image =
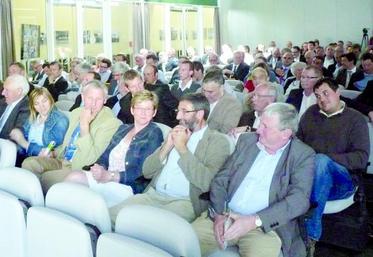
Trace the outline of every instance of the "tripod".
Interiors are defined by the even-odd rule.
[[[360,44],[362,50],[366,48],[367,48],[368,44],[368,34],[364,32],[362,37],[361,44],[361,46]]]

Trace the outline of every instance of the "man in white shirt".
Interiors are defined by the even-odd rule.
[[[340,85],[341,85],[347,89],[351,80],[352,75],[358,70],[356,66],[356,62],[357,60],[355,54],[351,52],[352,53],[347,53],[342,55],[341,58],[341,62],[342,66],[339,70],[337,74],[335,79],[339,86]]]
[[[281,250],[284,257],[300,257],[306,256],[306,248],[300,234],[298,218],[307,212],[314,173],[314,151],[309,147],[293,136],[297,130],[298,117],[297,112],[293,106],[283,103],[274,103],[266,107],[256,134],[250,133],[240,136],[235,151],[211,182],[209,213],[204,213],[192,224],[200,240],[202,256],[206,256],[219,248],[224,249],[228,246],[237,245],[240,257],[278,257]]]
[[[3,88],[2,94],[3,98],[0,99],[0,138],[8,139],[10,131],[15,128],[22,128],[24,123],[28,118],[30,114],[27,94],[29,90],[29,85],[25,77],[21,75],[16,74],[14,75],[8,76],[4,83]]]
[[[322,78],[322,70],[315,66],[307,66],[303,71],[301,77],[301,88],[292,90],[289,95],[286,102],[295,106],[299,113],[300,118],[306,110],[312,105],[316,104],[317,100],[315,95],[313,91],[313,88],[317,81]]]
[[[200,94],[191,94],[182,97],[179,102],[177,118],[179,120],[179,124],[171,130],[162,146],[146,159],[143,166],[143,174],[145,178],[152,179],[150,185],[143,194],[138,194],[128,199],[122,203],[110,209],[112,222],[115,222],[116,217],[119,212],[125,205],[132,204],[142,204],[156,206],[173,212],[190,222],[207,209],[207,201],[199,198],[201,194],[209,191],[210,183],[212,179],[223,164],[229,155],[229,144],[227,139],[221,134],[208,128],[206,120],[209,114],[209,104],[206,98]]]
[[[179,80],[178,84],[174,84],[171,88],[171,92],[174,97],[178,99],[184,95],[195,92],[200,88],[200,84],[197,83],[193,81],[192,77],[193,77],[194,66],[192,62],[190,61],[184,61],[179,64],[179,68],[178,72],[180,80]]]

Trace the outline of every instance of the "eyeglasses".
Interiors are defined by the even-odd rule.
[[[154,112],[154,108],[144,108],[138,107],[134,107],[132,108],[138,111],[146,112],[150,113],[148,112]]]
[[[273,95],[261,94],[255,94],[255,92],[252,96],[253,98],[256,97],[275,97]]]
[[[306,77],[302,76],[301,79],[307,80],[314,79],[318,79],[319,77],[314,76],[310,77],[308,76]]]
[[[177,115],[179,112],[183,114],[183,115],[187,113],[190,113],[199,111],[201,109],[189,110],[182,110],[176,109],[175,111]]]

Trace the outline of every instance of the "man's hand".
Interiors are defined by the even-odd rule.
[[[241,215],[233,213],[232,214],[231,212],[230,217],[233,221],[232,225],[229,228],[225,233],[224,236],[224,240],[228,241],[231,240],[237,239],[245,235],[250,231],[256,228],[255,221],[255,215],[251,215],[245,216],[247,215]]]
[[[110,181],[110,174],[103,166],[96,164],[95,164],[90,168],[90,172],[91,172],[93,177],[97,182],[101,183],[105,183]]]
[[[178,125],[172,129],[172,139],[174,143],[176,150],[180,153],[178,154],[184,153],[188,150],[187,147],[187,143],[191,135],[191,131],[185,127],[180,125]]]
[[[166,158],[168,154],[172,149],[174,147],[174,143],[172,137],[172,130],[170,130],[166,139],[166,140],[162,146],[162,149],[161,147],[159,156],[161,163]]]
[[[215,238],[221,249],[225,248],[224,247],[224,224],[226,217],[225,215],[215,215],[214,220],[214,222],[213,226]]]
[[[368,114],[368,116],[370,120],[371,123],[373,123],[373,111],[370,111]]]
[[[84,107],[80,114],[80,134],[83,136],[89,133],[89,127],[90,123],[94,120],[97,114],[90,109]]]

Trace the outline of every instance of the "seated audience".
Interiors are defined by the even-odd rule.
[[[31,64],[32,69],[34,72],[32,78],[32,84],[38,84],[39,82],[45,75],[43,68],[43,61],[39,59],[32,61]]]
[[[157,122],[165,124],[173,128],[176,124],[176,116],[175,109],[177,108],[178,102],[177,100],[171,93],[168,85],[162,83],[158,78],[159,71],[158,71],[156,66],[154,65],[147,64],[144,69],[144,78],[145,82],[144,89],[154,92],[157,96],[159,100],[158,108],[157,113],[154,119]]]
[[[203,80],[202,91],[203,94],[207,99],[210,105],[210,114],[207,120],[208,125],[210,129],[213,129],[225,134],[229,132],[233,128],[237,126],[240,117],[242,113],[242,107],[240,102],[235,98],[229,94],[225,92],[224,87],[224,77],[221,69],[218,70],[210,71],[205,76]]]
[[[293,74],[295,75],[291,77],[290,77],[285,81],[284,85],[284,89],[285,93],[284,96],[286,100],[287,98],[290,93],[292,89],[299,89],[300,87],[301,75],[303,71],[303,69],[307,66],[306,63],[302,62],[294,62],[290,67],[292,75]]]
[[[200,84],[194,82],[192,78],[193,74],[194,66],[193,68],[193,63],[189,61],[183,61],[183,62],[179,64],[179,68],[178,72],[180,80],[177,84],[174,84],[171,88],[171,92],[173,96],[179,100],[182,96],[187,94],[196,92],[200,87]]]
[[[298,119],[297,112],[293,106],[283,103],[274,103],[266,107],[262,115],[259,127],[256,133],[248,133],[240,136],[235,151],[217,174],[212,181],[210,189],[210,202],[209,213],[205,212],[192,224],[199,238],[202,256],[218,248],[224,249],[228,246],[237,245],[240,257],[278,257],[281,251],[284,257],[301,257],[306,256],[306,248],[299,229],[301,225],[298,218],[307,212],[309,208],[309,201],[314,173],[314,151],[294,136],[297,130]]]
[[[341,60],[342,66],[338,71],[336,77],[336,82],[346,88],[346,89],[353,86],[354,82],[355,82],[352,75],[357,72],[361,73],[362,71],[358,68],[356,66],[356,56],[352,53],[346,53],[341,56]]]
[[[351,77],[352,82],[354,83],[349,83],[349,85],[348,89],[353,90],[363,91],[367,85],[369,81],[373,80],[373,54],[371,53],[364,53],[361,58],[361,62],[363,70],[363,72],[358,72],[354,73]]]
[[[101,82],[104,83],[109,83],[109,85],[111,81],[113,77],[113,75],[111,69],[111,65],[112,65],[111,61],[107,58],[101,58],[98,64],[99,67],[98,72],[101,78]]]
[[[203,64],[199,61],[193,61],[193,65],[194,69],[193,74],[193,81],[201,85],[202,85],[202,81],[204,76],[204,68]]]
[[[97,72],[93,71],[90,71],[86,73],[85,72],[81,80],[80,87],[81,94],[78,95],[75,99],[75,101],[73,105],[69,110],[70,112],[77,108],[81,107],[84,104],[82,100],[82,93],[84,90],[84,88],[88,83],[89,82],[93,80],[97,80],[100,81],[100,76]]]
[[[250,70],[250,66],[244,62],[245,55],[244,52],[240,51],[235,51],[233,55],[233,63],[229,64],[223,68],[223,74],[229,78],[231,79],[235,79],[240,80],[243,82]]]
[[[122,62],[118,62],[114,64],[112,68],[112,77],[108,91],[108,95],[111,96],[116,96],[118,93],[119,95],[119,83],[124,73],[130,69],[130,68],[126,63]]]
[[[54,148],[62,144],[69,123],[67,117],[55,107],[53,98],[46,88],[36,88],[30,95],[29,99],[30,117],[25,123],[22,130],[18,128],[13,129],[10,134],[10,138],[17,143],[19,150],[18,149],[17,163],[21,164],[24,159],[29,156],[47,156],[49,152]],[[47,148],[51,142],[54,142],[52,149],[48,149]]]
[[[239,120],[238,127],[231,130],[230,134],[237,138],[238,135],[245,132],[256,131],[259,127],[261,116],[265,108],[270,104],[276,102],[277,98],[277,92],[275,87],[271,83],[267,82],[261,82],[255,89],[252,95],[251,101],[252,109],[254,109],[243,113]]]
[[[21,129],[28,118],[30,113],[28,96],[27,95],[29,91],[29,84],[24,76],[15,74],[17,75],[9,75],[5,81],[4,81],[2,93],[3,98],[0,98],[0,138],[6,139],[10,139],[10,132],[15,128]]]
[[[64,77],[62,75],[62,66],[59,62],[55,61],[50,63],[49,68],[50,69],[48,77],[45,81],[43,87],[47,88],[50,93],[55,101],[58,101],[58,96],[63,93],[64,93],[67,88],[68,88],[68,84]]]
[[[367,123],[362,115],[358,112],[346,106],[344,102],[340,100],[340,91],[335,81],[328,79],[321,79],[314,86],[314,90],[317,100],[317,104],[312,106],[305,112],[300,121],[297,135],[302,141],[310,146],[316,151],[315,164],[315,177],[313,183],[313,188],[311,196],[311,200],[316,206],[310,217],[306,219],[306,226],[308,235],[311,240],[311,249],[314,249],[314,243],[320,239],[322,232],[322,216],[327,200],[333,200],[342,199],[350,196],[355,192],[356,188],[357,175],[351,171],[358,169],[365,169],[367,164],[369,153],[369,139]]]
[[[126,201],[110,209],[112,222],[114,222],[118,213],[125,205],[134,204],[140,204],[151,205],[166,209],[175,213],[188,221],[192,221],[204,211],[207,207],[207,201],[199,198],[202,193],[209,191],[210,183],[212,179],[229,155],[229,144],[226,138],[221,134],[208,128],[206,121],[209,113],[209,104],[206,98],[200,94],[184,95],[179,102],[177,118],[181,124],[171,130],[163,145],[159,148],[145,160],[143,167],[143,173],[144,177],[152,180],[145,193],[136,195],[127,199]]]
[[[112,206],[126,199],[127,195],[117,196],[109,193],[114,189],[114,193],[117,185],[113,186],[111,182],[119,183],[127,186],[131,188],[130,192],[138,193],[142,193],[147,184],[138,180],[142,173],[142,168],[144,160],[160,146],[163,140],[163,136],[161,131],[156,124],[151,121],[154,116],[157,109],[158,99],[155,94],[145,90],[134,95],[131,101],[131,111],[134,116],[134,124],[129,125],[125,124],[120,126],[114,135],[109,145],[97,161],[90,167],[90,171],[86,172],[77,171],[71,173],[67,176],[66,180],[80,183],[88,186],[95,191],[102,193],[104,198]]]
[[[69,121],[69,127],[67,131],[62,145],[56,148],[56,150],[50,153],[48,157],[29,157],[22,163],[22,167],[31,171],[39,177],[41,177],[41,182],[45,193],[53,184],[60,182],[73,170],[79,170],[86,165],[90,165],[98,159],[107,147],[113,135],[120,125],[120,121],[114,117],[113,113],[109,108],[104,106],[107,95],[107,87],[98,81],[94,80],[86,85],[82,93],[82,99],[85,105],[76,109],[71,113]]]
[[[158,80],[159,80],[161,84],[167,84],[168,82],[165,77],[165,75],[162,69],[158,68],[159,64],[159,59],[157,55],[152,53],[153,54],[148,54],[146,57],[146,65],[153,65],[157,67],[157,74]]]
[[[28,78],[26,72],[25,66],[20,62],[14,62],[10,64],[8,68],[8,76],[15,75],[15,74],[20,75],[25,77],[28,82],[28,80]],[[28,95],[29,95],[35,87],[33,86],[35,85],[29,82],[27,83],[29,84],[29,88]]]
[[[322,71],[318,67],[314,66],[307,66],[303,71],[301,77],[301,88],[292,90],[287,98],[286,102],[295,106],[295,107],[299,113],[299,118],[301,118],[304,113],[308,108],[316,103],[316,97],[313,90],[314,86],[318,80],[322,78]]]
[[[275,71],[277,77],[281,85],[284,86],[286,79],[287,79],[293,75],[290,68],[294,60],[294,58],[291,52],[285,52],[282,56],[281,62],[279,62],[276,64]]]

